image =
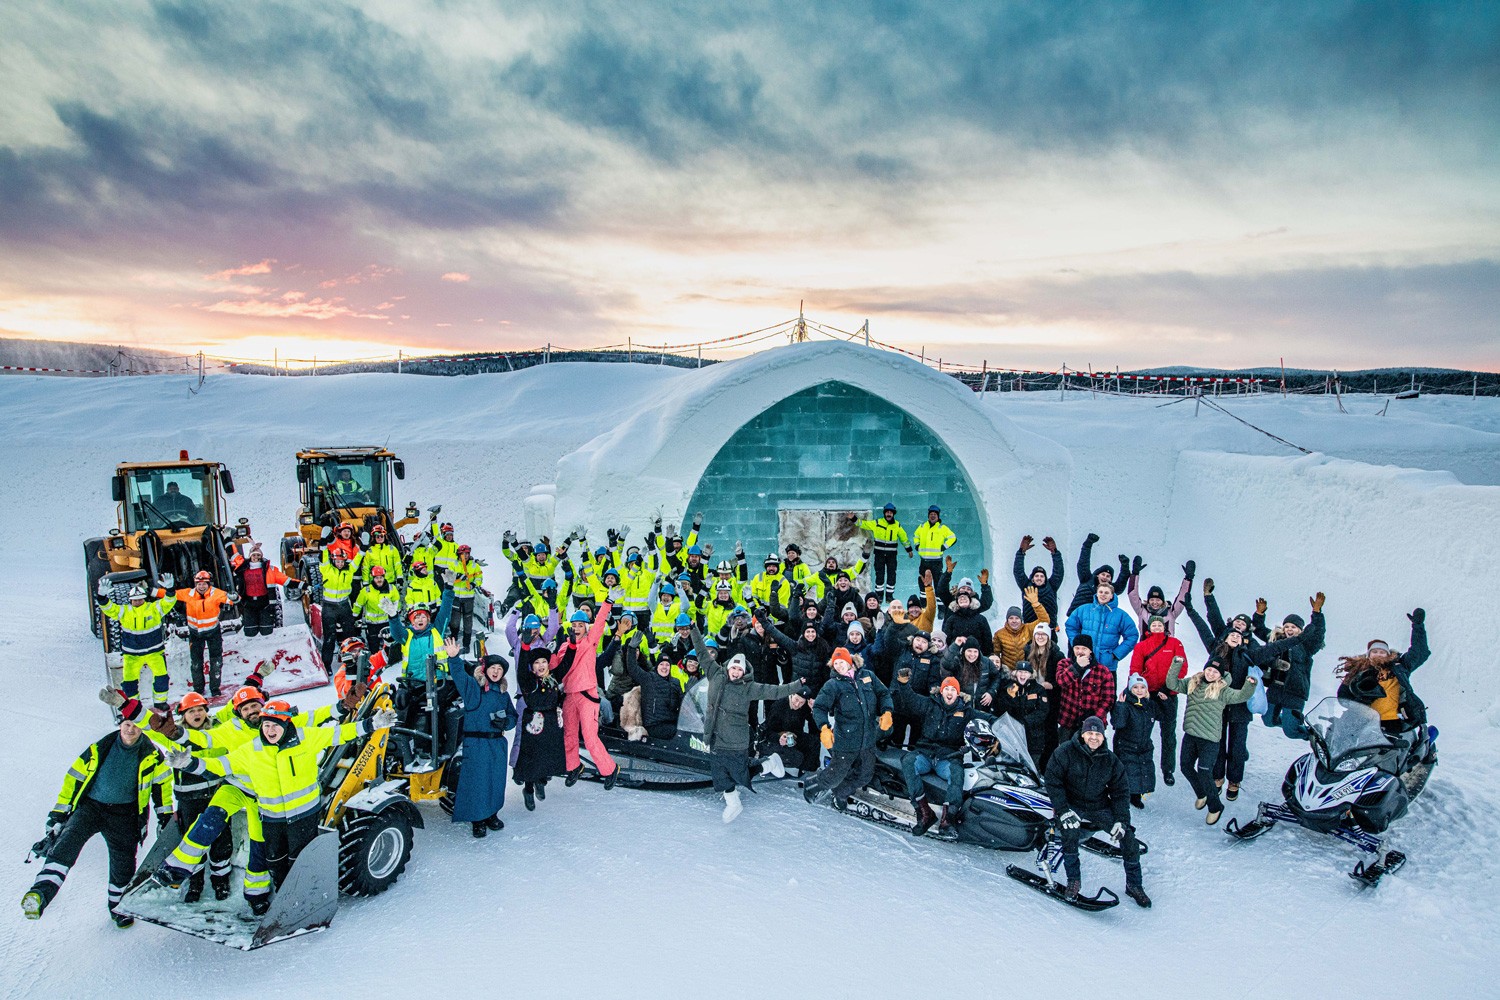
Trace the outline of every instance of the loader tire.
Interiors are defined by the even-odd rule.
[[[85,600],[90,620],[90,627],[95,637],[103,639],[102,627],[103,617],[95,600],[95,596],[99,580],[110,571],[110,564],[107,558],[100,556],[106,541],[102,538],[93,538],[84,542],[86,577],[86,587]]]
[[[373,814],[349,810],[340,825],[340,849],[339,882],[341,893],[353,896],[373,896],[382,893],[397,881],[409,862],[413,845],[413,827],[404,809],[397,807]]]
[[[463,760],[461,753],[449,759],[444,766],[444,773],[442,779],[442,793],[438,801],[440,807],[447,816],[452,816],[456,800],[456,793]]]

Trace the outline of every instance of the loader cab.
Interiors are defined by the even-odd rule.
[[[379,523],[392,532],[397,525],[392,498],[393,480],[404,480],[404,462],[386,449],[371,447],[307,448],[297,454],[297,475],[301,505],[300,520],[304,537],[316,537],[324,527],[332,527],[343,521],[354,522],[362,531]],[[416,518],[414,505],[409,504],[405,517]]]
[[[204,465],[126,466],[118,470],[114,483],[115,499],[121,503],[122,530],[128,534],[149,530],[164,531],[181,531],[223,521],[217,486],[217,466]]]

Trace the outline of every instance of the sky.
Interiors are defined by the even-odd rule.
[[[154,0],[11,0],[0,16],[0,335],[108,343],[258,359],[638,344],[686,349],[806,315],[934,358],[1009,368],[1199,366],[1337,368],[1424,365],[1500,370],[1500,4],[1360,2],[1221,4],[1146,2],[542,3]],[[742,340],[707,347],[712,358],[772,345]]]

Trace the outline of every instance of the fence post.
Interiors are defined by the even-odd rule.
[[[1473,383],[1471,395],[1471,398],[1477,398],[1477,373],[1473,377]]]
[[[403,365],[403,350],[398,348],[397,369],[397,374],[401,374]]]

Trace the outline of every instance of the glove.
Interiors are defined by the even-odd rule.
[[[1070,809],[1063,812],[1059,818],[1060,826],[1066,830],[1075,830],[1079,829],[1081,822],[1077,813]]]
[[[117,709],[125,702],[125,695],[120,691],[110,687],[105,687],[100,689],[98,696],[100,701],[112,708]]]
[[[1264,615],[1268,608],[1268,602],[1263,598],[1257,598],[1255,602],[1256,613],[1259,615]]]
[[[666,533],[668,537],[678,537],[678,525],[674,523],[668,523]]]
[[[743,545],[742,541],[737,539],[735,543],[735,553],[737,558],[743,559],[744,553]]]
[[[950,575],[956,567],[956,562],[950,557],[944,557],[945,569]]]
[[[704,516],[702,512],[697,512],[693,515],[692,524],[693,531],[698,531],[701,527]]]
[[[1110,829],[1109,836],[1118,843],[1122,840],[1125,832],[1125,827],[1122,822],[1116,821]]]
[[[618,542],[618,535],[614,528],[609,528],[607,531],[607,537],[610,548],[613,548]]]
[[[629,531],[628,526],[622,526],[617,533],[618,540],[623,543],[628,537]]]
[[[161,573],[158,578],[159,586],[164,589],[170,589],[174,587],[175,577],[170,573]]]
[[[261,660],[257,665],[254,672],[259,675],[263,681],[275,673],[279,664],[278,660],[274,658],[270,660]]]
[[[616,604],[623,600],[623,590],[619,587],[614,587],[609,589],[607,596],[608,601],[612,604]]]
[[[979,577],[980,585],[988,585],[990,576],[989,570],[986,568],[980,570]]]
[[[341,704],[346,713],[351,713],[357,709],[368,692],[368,686],[361,680],[355,683],[345,694],[341,700]]]
[[[1196,565],[1195,561],[1190,559],[1181,567],[1185,578],[1190,581],[1195,578]]]
[[[375,712],[371,719],[372,727],[375,730],[386,729],[393,727],[398,720],[398,716],[394,709],[387,708]]]
[[[1325,601],[1325,596],[1323,592],[1318,592],[1310,600],[1311,607],[1314,612],[1321,612]]]
[[[825,725],[820,729],[820,742],[825,749],[831,750],[834,744],[834,735],[833,731],[830,727]]]
[[[701,546],[705,558],[711,557],[715,548],[712,543],[706,543]]]
[[[174,769],[181,770],[186,768],[191,764],[192,756],[188,750],[175,744],[163,750],[163,755],[167,764]]]
[[[153,710],[148,721],[148,725],[151,730],[158,732],[170,739],[175,740],[181,735],[182,729],[177,724],[170,711],[157,711]]]
[[[108,597],[110,590],[110,584],[106,577],[101,577],[98,582],[96,592],[101,597]]]
[[[907,667],[903,667],[896,672],[896,679],[898,683],[908,683],[911,677],[911,668]]]
[[[1203,585],[1203,593],[1205,597],[1212,595],[1214,591],[1214,582],[1212,578],[1205,578]]]
[[[1021,541],[1019,548],[1022,553],[1026,552],[1033,547],[1033,537],[1029,535],[1024,535]]]
[[[1042,546],[1050,552],[1055,553],[1057,548],[1055,540],[1050,536],[1048,536],[1043,538]]]
[[[46,832],[48,836],[60,833],[70,816],[69,812],[61,810],[54,810],[48,813],[46,824]]]
[[[893,717],[890,711],[883,712],[878,720],[880,730],[884,732],[890,731],[893,726]]]
[[[1420,625],[1425,623],[1425,610],[1419,607],[1407,616],[1410,622],[1415,625]]]
[[[377,604],[378,608],[388,617],[396,615],[400,609],[400,603],[395,597],[389,596],[381,599]]]
[[[1023,590],[1023,598],[1030,604],[1034,604],[1038,602],[1039,596],[1036,586],[1029,586]]]
[[[1146,566],[1141,556],[1138,555],[1134,557],[1131,566],[1131,572],[1133,576],[1138,576]]]
[[[174,629],[173,632],[178,638],[185,639],[189,639],[191,634],[188,627],[183,626]]]
[[[1100,540],[1100,536],[1092,532],[1087,535],[1086,540],[1087,543],[1092,544],[1096,543]]]
[[[662,518],[658,515],[653,522],[653,530],[659,534],[662,530]]]

